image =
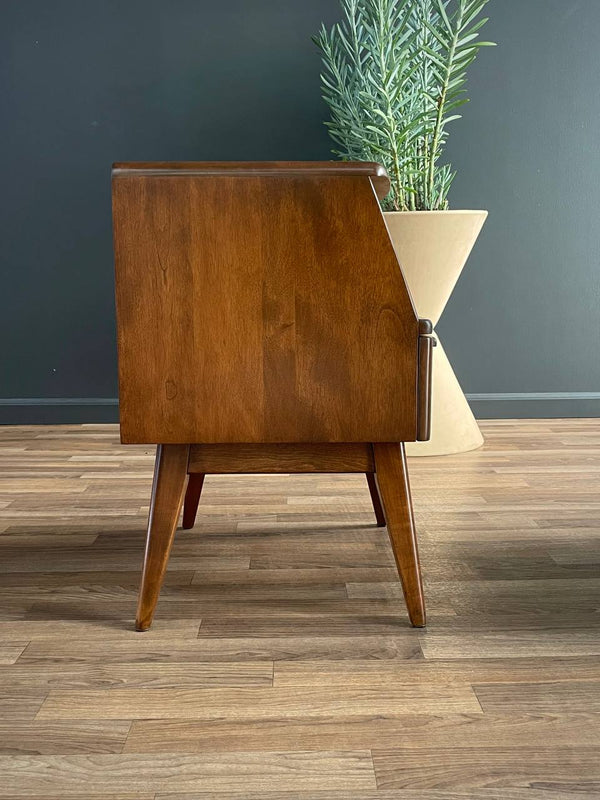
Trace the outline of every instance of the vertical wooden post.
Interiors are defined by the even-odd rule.
[[[374,472],[367,472],[366,476],[374,511],[376,518],[378,527],[386,527],[386,520],[379,493]]]
[[[189,477],[187,489],[185,494],[182,527],[184,529],[190,529],[194,527],[198,507],[205,477],[203,473],[191,473]]]
[[[168,444],[158,445],[156,458],[143,571],[136,620],[136,630],[141,631],[148,630],[152,622],[171,548],[182,504],[189,454],[189,445]]]
[[[424,627],[426,623],[425,607],[416,536],[404,444],[390,443],[374,443],[373,447],[377,482],[379,488],[387,522],[388,532],[399,573],[410,620],[414,627]]]

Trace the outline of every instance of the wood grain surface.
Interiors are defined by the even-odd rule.
[[[248,164],[120,164],[113,172],[113,204],[122,441],[132,443],[243,443],[415,441],[417,435],[419,323],[392,246],[372,182],[381,182],[381,168],[372,164]]]
[[[158,445],[156,457],[144,561],[136,620],[136,630],[147,631],[151,624],[167,565],[176,528],[178,523],[185,490],[190,449],[188,445],[174,444],[176,445]]]
[[[366,443],[318,444],[298,444],[282,443],[269,445],[259,444],[213,444],[203,445],[193,444],[190,449],[189,472],[209,474],[315,472],[341,473],[346,472],[369,472],[375,469],[371,444]]]
[[[411,623],[416,627],[424,627],[426,623],[426,614],[415,527],[404,443],[374,443],[373,448],[375,463],[375,477],[377,486],[381,496],[389,534]]]
[[[117,426],[0,427],[0,799],[5,800],[512,800],[578,800],[600,796],[600,426],[596,420],[482,422],[487,445],[480,451],[451,457],[410,460],[411,483],[429,611],[427,631],[410,628],[387,534],[376,522],[364,474],[206,475],[195,527],[176,534],[154,626],[144,635],[132,631],[155,451],[147,446],[120,446]]]

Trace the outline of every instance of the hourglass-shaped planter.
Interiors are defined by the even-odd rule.
[[[419,317],[430,319],[435,327],[439,320],[487,217],[487,211],[424,211],[420,212],[388,212],[384,214],[390,236]],[[431,439],[426,442],[407,444],[406,451],[409,456],[441,455],[464,452],[478,448],[483,444],[483,437],[437,335],[438,345],[434,352],[433,364],[431,415]]]

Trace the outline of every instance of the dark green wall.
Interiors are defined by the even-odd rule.
[[[15,0],[4,3],[0,34],[3,180],[1,224],[2,259],[0,399],[0,422],[90,421],[116,418],[116,376],[109,178],[113,160],[329,159],[329,143],[322,123],[326,110],[319,97],[319,57],[309,39],[322,19],[330,23],[338,17],[338,0],[231,0],[221,4],[206,0]],[[480,415],[522,416],[600,413],[600,381],[598,308],[600,264],[600,94],[596,88],[600,74],[600,3],[596,0],[490,0],[488,35],[502,46],[484,52],[471,72],[471,104],[455,127],[449,153],[459,171],[452,195],[453,207],[488,207],[491,216],[439,328],[456,370]]]

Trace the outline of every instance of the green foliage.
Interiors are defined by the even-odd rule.
[[[448,136],[447,125],[460,117],[456,110],[469,100],[464,97],[467,70],[481,48],[492,43],[479,41],[479,31],[488,19],[479,17],[488,0],[341,0],[344,18],[329,31],[323,26],[314,40],[322,54],[324,70],[321,76],[325,100],[330,107],[331,119],[326,125],[336,146],[332,152],[346,160],[379,161],[388,169],[392,188],[383,205],[388,210],[435,210],[448,208],[447,194],[455,174],[449,164],[439,164]]]

